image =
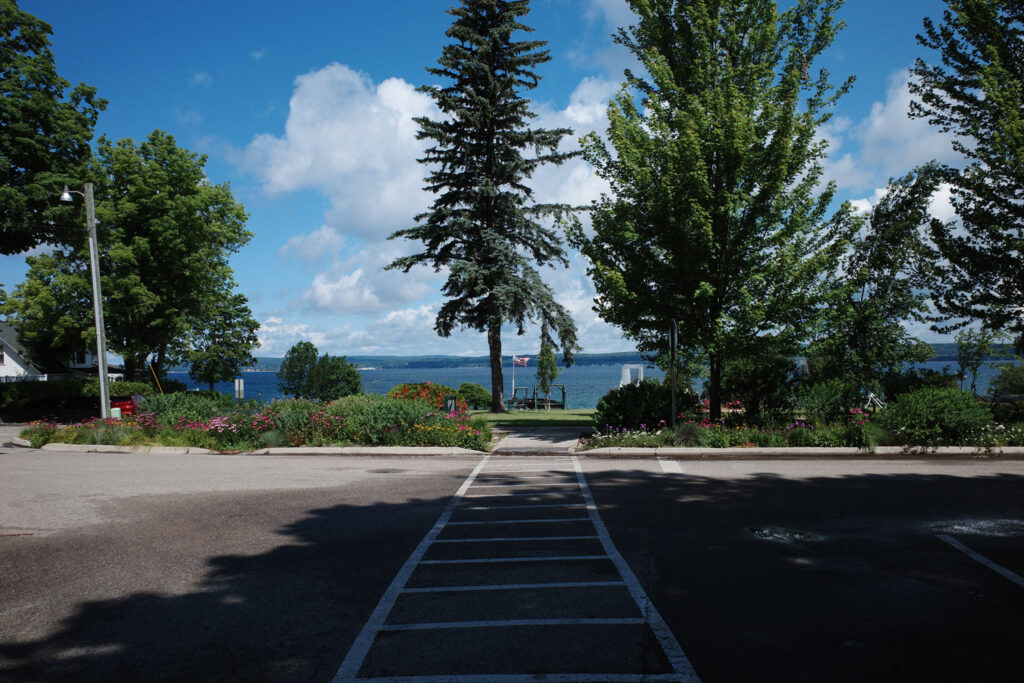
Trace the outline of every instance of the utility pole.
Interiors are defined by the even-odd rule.
[[[100,275],[93,187],[92,182],[85,182],[84,193],[75,191],[73,193],[83,195],[85,202],[94,313],[94,321],[96,332],[97,364],[100,396],[100,407],[101,417],[105,419],[110,418],[109,382],[106,349]],[[65,202],[73,201],[70,191],[66,185],[60,199]]]

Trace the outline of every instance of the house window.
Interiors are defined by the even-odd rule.
[[[5,363],[5,346],[3,342],[0,342],[0,365],[4,365]]]

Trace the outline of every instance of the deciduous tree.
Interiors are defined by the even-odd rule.
[[[192,326],[189,345],[191,349],[185,355],[190,364],[190,376],[197,381],[207,383],[211,392],[216,382],[229,381],[237,377],[243,368],[252,366],[256,361],[252,351],[258,346],[257,332],[260,324],[253,318],[245,295],[226,293],[214,301],[204,320]]]
[[[942,178],[941,170],[936,164],[927,164],[901,178],[891,181],[886,193],[873,208],[843,260],[842,275],[836,283],[836,295],[826,313],[817,338],[808,349],[816,375],[824,378],[841,379],[854,388],[881,392],[882,379],[887,373],[898,371],[908,363],[924,362],[933,355],[932,347],[909,334],[904,322],[926,323],[929,312],[927,291],[934,277],[934,256],[925,239],[931,225],[940,223],[930,217],[930,201]]]
[[[44,243],[66,244],[78,242],[84,221],[72,210],[55,201],[64,186],[79,186],[85,179],[85,168],[91,152],[90,145],[98,115],[108,103],[97,96],[95,88],[81,83],[73,88],[58,74],[50,44],[51,26],[19,8],[14,0],[0,0],[0,254],[14,254]]]
[[[310,341],[301,341],[292,346],[285,355],[278,373],[280,380],[279,387],[285,394],[314,400],[327,401],[358,393],[361,388],[361,376],[356,368],[343,357],[331,357],[327,353],[320,357],[317,349]]]
[[[761,335],[771,335],[784,345],[807,337],[829,295],[828,277],[836,268],[852,223],[846,205],[829,218],[835,185],[823,183],[821,163],[828,145],[816,132],[831,117],[833,104],[851,86],[852,78],[834,89],[828,71],[811,67],[843,25],[834,18],[841,0],[801,0],[780,14],[771,0],[628,0],[637,17],[635,25],[620,30],[616,40],[630,50],[643,66],[644,73],[626,72],[626,85],[610,105],[607,142],[594,133],[584,140],[584,154],[613,192],[593,205],[593,233],[576,226],[571,239],[587,257],[597,293],[596,310],[637,342],[640,351],[655,352],[666,347],[671,319],[678,320],[680,344],[693,355],[707,354],[711,416],[720,416],[723,363],[743,353]]]
[[[978,319],[989,329],[1024,334],[1024,199],[1024,2],[1020,0],[948,0],[940,23],[926,17],[918,43],[936,53],[933,60],[917,59],[913,68],[911,116],[920,117],[954,136],[953,146],[969,161],[964,169],[945,168],[945,179],[952,184],[952,202],[963,229],[953,225],[937,225],[932,235],[944,259],[935,304],[945,317],[943,330],[955,329]]]
[[[147,376],[150,361],[161,376],[169,365],[185,360],[195,340],[201,339],[227,298],[240,305],[232,315],[243,328],[251,323],[251,312],[232,294],[235,284],[228,258],[250,239],[244,207],[235,201],[227,184],[212,185],[204,175],[205,158],[177,146],[172,136],[156,130],[140,145],[129,139],[113,144],[102,138],[93,168],[107,349],[123,358],[126,378],[135,379]],[[82,350],[93,337],[88,261],[84,230],[79,231],[74,245],[49,256],[30,259],[27,280],[10,296],[5,308],[23,339],[46,341],[52,325],[65,320],[78,321],[75,330],[70,322],[65,337],[69,344],[80,337]],[[250,347],[243,329],[239,338],[244,348],[235,349],[243,356]]]
[[[533,30],[518,21],[529,12],[529,0],[464,0],[448,12],[456,18],[446,34],[454,41],[443,48],[438,66],[426,70],[448,84],[423,86],[419,89],[432,97],[443,117],[438,120],[418,117],[419,137],[433,142],[421,162],[431,167],[426,186],[435,196],[430,210],[415,217],[417,225],[390,236],[423,242],[424,252],[398,259],[388,267],[407,271],[423,263],[448,273],[442,290],[447,299],[437,315],[435,330],[446,338],[456,327],[487,331],[490,359],[493,412],[504,412],[501,337],[502,324],[510,323],[523,335],[527,322],[540,322],[542,339],[553,345],[555,334],[567,365],[578,348],[575,325],[568,311],[556,301],[553,290],[542,281],[536,266],[569,265],[558,233],[538,222],[541,216],[565,212],[565,206],[531,204],[533,193],[525,183],[540,164],[560,164],[573,155],[557,151],[560,142],[571,130],[530,128],[528,124],[534,116],[521,92],[535,87],[540,79],[535,68],[551,59],[542,41],[513,41],[513,33]]]

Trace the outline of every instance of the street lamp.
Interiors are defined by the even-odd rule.
[[[66,185],[60,197],[61,202],[73,202],[72,194],[82,195],[85,201],[93,301],[96,336],[99,388],[100,392],[101,417],[105,419],[110,418],[110,407],[104,321],[103,316],[101,286],[100,280],[93,186],[92,182],[85,182],[84,192],[70,191]]]

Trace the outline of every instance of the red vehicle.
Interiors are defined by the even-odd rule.
[[[132,396],[123,396],[111,397],[110,404],[110,408],[120,408],[122,417],[136,414],[139,401],[143,398],[141,395],[134,395]]]

